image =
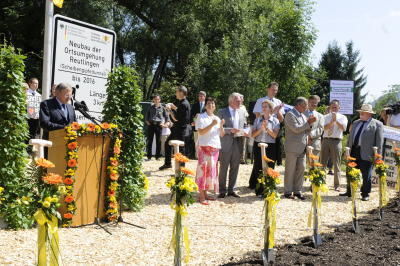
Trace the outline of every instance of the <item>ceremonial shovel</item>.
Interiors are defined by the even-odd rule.
[[[174,261],[174,265],[176,266],[180,266],[181,264],[182,251],[179,243],[182,236],[182,232],[178,229],[176,233],[177,235],[176,239],[178,244],[175,249]],[[180,153],[179,152],[179,146],[184,146],[184,142],[183,141],[175,140],[170,140],[168,144],[174,147],[174,154]],[[180,171],[181,163],[176,160],[175,161],[175,175],[177,178],[180,174]],[[181,224],[182,220],[181,221],[180,215],[178,220],[177,218],[177,223]]]
[[[318,231],[318,205],[316,201],[315,203],[313,199],[314,208],[313,209],[314,211],[313,216],[313,235],[312,239],[314,244],[315,249],[316,248],[321,245],[322,245],[322,239]],[[312,154],[314,148],[311,146],[307,146],[307,148],[308,154]]]
[[[381,181],[379,176],[378,177],[379,196],[379,219],[382,220],[383,218],[382,199],[383,201],[382,194]],[[378,150],[378,147],[374,146],[373,148],[374,152],[374,157],[376,153],[377,155]],[[374,159],[375,161],[375,158]]]
[[[350,185],[352,198],[353,204],[352,202],[353,208],[352,226],[354,231],[356,234],[360,233],[360,229],[357,217],[357,202],[354,196],[354,202],[353,199],[353,193],[357,193],[357,191],[353,191],[351,184],[348,184],[349,187]],[[350,148],[348,147],[344,148],[346,149],[345,154],[347,159],[350,155]],[[349,162],[348,160],[347,163]],[[348,180],[347,182],[349,182]]]
[[[268,215],[268,202],[265,202],[265,227],[264,244],[264,248],[261,253],[263,261],[263,265],[266,266],[274,263],[275,261],[276,254],[276,250],[272,248],[269,248],[269,239],[270,231]],[[261,149],[261,153],[262,167],[264,172],[266,172],[268,168],[267,162],[263,159],[266,155],[266,151],[265,149],[267,148],[268,144],[264,143],[259,143],[258,145]]]

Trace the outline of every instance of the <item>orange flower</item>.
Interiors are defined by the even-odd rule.
[[[70,142],[72,143],[68,143],[67,147],[69,148],[67,149],[74,150],[78,147],[78,146],[77,142]]]
[[[81,127],[79,123],[78,122],[74,122],[71,124],[71,128],[76,131],[77,129],[78,131]]]
[[[115,173],[111,173],[110,175],[110,179],[114,181],[117,181],[119,177],[119,174]]]
[[[311,166],[314,167],[322,167],[323,165],[322,164],[317,162],[315,162],[311,163]]]
[[[395,146],[394,151],[400,151],[400,148],[396,147]]]
[[[384,164],[384,161],[380,159],[379,159],[375,161],[375,164],[380,165],[380,164]]]
[[[66,219],[72,219],[73,215],[72,213],[66,213],[62,216]]]
[[[114,151],[113,149],[114,153],[115,154],[120,154],[120,148],[118,147],[114,147]]]
[[[400,156],[400,152],[397,152],[396,155],[399,156]]]
[[[114,202],[110,202],[112,203],[109,203],[109,207],[113,209],[117,209],[118,208],[118,204]]]
[[[174,155],[174,159],[179,162],[184,163],[189,162],[189,159],[187,157],[180,153],[177,153]]]
[[[62,179],[63,178],[59,175],[51,173],[50,173],[45,176],[44,176],[42,180],[45,182],[43,183],[49,184],[53,184],[51,185],[58,184],[59,184],[63,182]]]
[[[101,126],[102,129],[109,129],[110,128],[110,124],[106,123],[102,123]]]
[[[358,165],[354,162],[350,162],[347,164],[348,166],[353,168],[357,166]]]
[[[267,175],[275,179],[279,177],[280,175],[280,173],[276,171],[271,168],[268,168],[267,171]]]
[[[67,165],[72,168],[77,166],[77,162],[76,159],[69,159]]]
[[[109,190],[108,192],[108,196],[115,196],[115,191],[113,190]]]
[[[64,184],[68,185],[72,185],[74,182],[75,181],[71,178],[65,178],[64,180]]]
[[[118,218],[117,215],[111,215],[113,216],[109,216],[108,219],[109,221],[113,221],[117,219]]]
[[[74,202],[74,200],[73,196],[66,196],[64,199],[65,202],[67,203],[71,203],[73,200]]]
[[[111,160],[111,165],[114,166],[118,166],[119,164],[117,160]]]
[[[346,159],[349,161],[355,161],[356,159],[356,158],[349,156],[348,155]]]
[[[56,166],[53,163],[48,160],[47,160],[43,158],[40,158],[36,160],[36,165],[44,168],[53,168]]]
[[[87,131],[92,132],[95,130],[95,124],[91,123],[90,122],[87,126]]]
[[[194,171],[190,169],[185,167],[182,167],[180,168],[181,172],[182,172],[188,175],[194,176],[195,174],[195,172]]]
[[[263,156],[263,160],[265,160],[267,162],[273,162],[275,161],[271,159],[266,156]]]
[[[313,154],[309,154],[309,158],[314,159],[312,160],[317,160],[320,158],[318,156]]]
[[[380,158],[378,159],[382,158],[382,155],[378,154],[376,154],[374,155],[376,159]]]

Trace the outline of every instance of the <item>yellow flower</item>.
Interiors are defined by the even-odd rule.
[[[149,188],[149,181],[147,177],[145,175],[144,180],[144,185],[143,187],[147,192]]]
[[[52,198],[51,197],[47,197],[46,196],[45,201],[52,202]]]
[[[51,204],[49,201],[44,201],[42,204],[43,207],[48,208],[52,205]]]
[[[64,186],[59,186],[58,188],[58,192],[63,195],[66,193],[66,187]]]
[[[25,196],[24,195],[21,199],[22,203],[26,205],[29,205],[29,203],[31,200],[29,197]]]
[[[264,177],[256,179],[258,180],[258,183],[262,183],[261,184],[265,182],[265,181]]]
[[[280,178],[276,178],[275,181],[276,184],[281,184],[281,179]]]
[[[109,186],[110,191],[111,190],[115,190],[113,191],[117,190],[117,189],[119,185],[117,182],[111,182]]]
[[[166,186],[169,188],[173,187],[175,184],[175,178],[172,177],[167,183]]]
[[[4,190],[4,188],[2,187],[0,187],[0,194],[2,194]]]
[[[59,200],[59,198],[57,197],[53,197],[51,200],[51,202],[57,203]]]
[[[72,204],[68,204],[68,208],[67,206],[68,211],[70,211],[70,212],[75,210],[75,206]]]

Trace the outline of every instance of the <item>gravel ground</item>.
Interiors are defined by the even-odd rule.
[[[150,187],[146,202],[146,207],[139,213],[126,212],[122,215],[125,221],[138,225],[146,227],[145,230],[125,224],[113,225],[107,228],[112,232],[111,236],[96,226],[89,226],[82,228],[60,229],[60,245],[63,265],[173,265],[173,255],[168,249],[171,237],[174,212],[169,207],[169,191],[165,184],[170,175],[174,174],[172,170],[160,172],[157,168],[164,162],[160,161],[143,162],[143,168],[149,177]],[[256,252],[262,249],[262,219],[263,201],[258,198],[247,187],[252,165],[241,165],[237,188],[241,198],[228,197],[205,206],[196,203],[189,208],[189,213],[186,223],[189,227],[191,242],[191,265],[218,265],[228,262],[232,259]],[[311,204],[311,195],[308,191],[306,201],[282,199],[277,208],[277,221],[276,244],[280,246],[291,243],[297,243],[300,238],[310,235],[311,231],[306,227],[307,217]],[[36,229],[16,231],[0,230],[0,265],[34,265],[36,260]],[[350,204],[347,197],[339,197],[337,192],[330,190],[323,198],[322,223],[322,232],[330,233],[343,224],[351,221]],[[371,210],[378,206],[377,188],[374,186],[370,201],[359,203],[360,216],[365,215]],[[192,161],[186,165],[195,170],[197,161]],[[333,176],[328,176],[328,184],[332,188]],[[283,173],[283,167],[278,167],[279,172]],[[389,195],[394,196],[393,190]],[[343,177],[342,183],[346,182]]]

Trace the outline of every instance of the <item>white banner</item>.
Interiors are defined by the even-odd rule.
[[[354,94],[353,89],[354,91],[354,81],[335,80],[331,80],[330,83],[330,101],[334,100],[338,100],[340,103],[341,108],[339,112],[343,114],[353,114]]]
[[[54,26],[55,30],[54,35],[54,42],[52,78],[52,84],[57,84],[61,82],[65,82],[70,84],[76,88],[76,100],[85,102],[90,110],[89,114],[102,121],[101,113],[107,97],[106,90],[106,85],[108,73],[113,69],[114,61],[116,35],[113,31],[56,14]],[[78,123],[88,122],[78,111],[77,113]]]

